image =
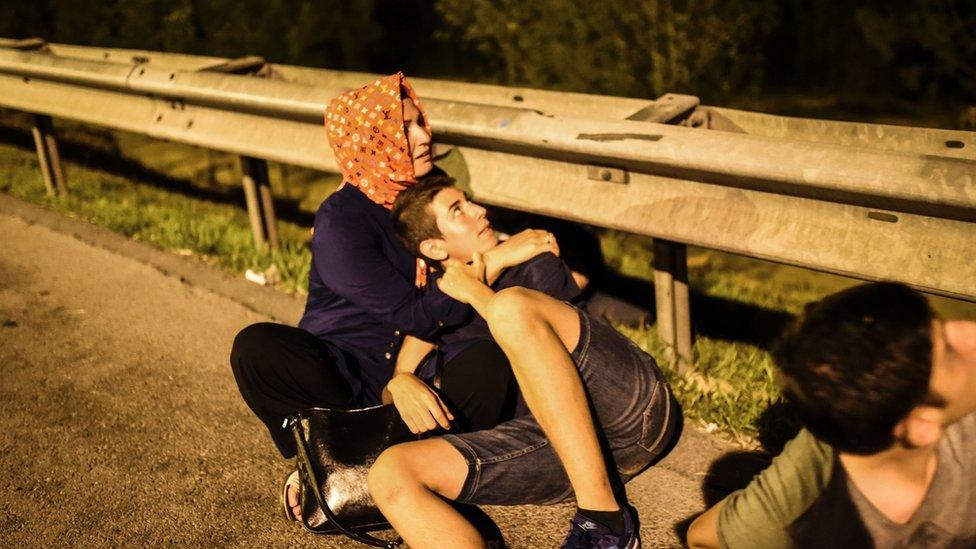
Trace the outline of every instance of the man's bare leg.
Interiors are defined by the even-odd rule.
[[[394,446],[383,452],[370,470],[368,480],[370,493],[381,511],[410,548],[437,547],[477,548],[484,547],[485,543],[478,531],[459,513],[439,496],[453,500],[459,496],[468,472],[468,466],[459,451],[442,439],[433,438]]]
[[[487,321],[492,334],[509,359],[526,403],[552,444],[564,467],[574,490],[578,507],[596,511],[618,511],[620,507],[613,494],[604,458],[598,440],[595,426],[581,378],[568,350],[574,349],[580,337],[579,315],[572,307],[537,291],[521,288],[508,288],[494,294],[480,313]]]

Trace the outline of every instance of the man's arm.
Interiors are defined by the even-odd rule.
[[[559,248],[555,236],[545,230],[526,229],[502,242],[490,250],[484,253],[483,258],[485,266],[484,278],[487,285],[493,284],[505,269],[521,264],[541,254],[550,252],[557,256],[559,255]]]
[[[394,374],[382,391],[382,403],[387,404],[393,403],[404,421],[413,433],[418,434],[439,427],[450,430],[450,421],[454,419],[449,409],[437,394],[422,380],[413,374],[422,359],[436,346],[412,336],[406,336],[398,355]]]
[[[715,505],[708,509],[692,522],[687,533],[687,544],[692,549],[717,549],[721,546],[718,535],[718,517],[725,503],[725,498]]]
[[[459,302],[471,305],[484,319],[487,305],[495,293],[485,282],[485,265],[481,254],[475,253],[471,263],[465,264],[455,260],[448,260],[443,263],[445,270],[444,275],[437,280],[437,285],[441,291]]]

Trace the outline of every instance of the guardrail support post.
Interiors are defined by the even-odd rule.
[[[65,182],[52,121],[49,116],[34,114],[32,130],[43,178],[48,195],[53,196],[61,196],[67,193]]]
[[[256,248],[263,248],[269,244],[271,249],[277,251],[280,246],[270,184],[269,181],[267,164],[265,160],[241,155],[242,179],[250,222]]]
[[[658,334],[668,347],[668,358],[679,374],[687,373],[692,365],[692,345],[687,270],[686,245],[655,238],[653,246],[653,263]]]

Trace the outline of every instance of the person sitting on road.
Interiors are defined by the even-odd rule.
[[[242,397],[267,428],[282,457],[289,458],[296,454],[295,440],[282,419],[302,409],[315,406],[348,409],[380,404],[382,391],[393,374],[396,356],[406,334],[429,339],[441,330],[467,323],[473,314],[470,307],[449,298],[435,286],[422,284],[427,269],[394,236],[389,209],[398,193],[437,168],[432,164],[430,126],[419,100],[401,72],[340,95],[328,105],[325,115],[326,130],[344,183],[321,204],[315,216],[308,293],[305,310],[298,327],[262,322],[245,327],[234,339],[230,362]],[[508,418],[503,395],[514,387],[511,371],[501,350],[490,340],[482,340],[452,354],[441,383],[442,396],[457,403],[455,410],[471,430],[489,428]],[[557,250],[555,241],[548,232],[528,230],[518,234],[485,256],[489,280],[493,280],[502,270],[544,252]],[[280,489],[286,516],[294,521],[298,509],[299,476],[293,471]]]
[[[504,274],[493,285],[485,280],[483,256],[499,244],[481,208],[443,178],[431,178],[401,193],[393,207],[394,226],[409,250],[442,269],[435,283],[443,292],[475,308],[485,333],[489,332],[508,357],[529,412],[489,430],[449,434],[392,446],[380,455],[368,474],[369,493],[390,522],[410,547],[478,547],[484,544],[477,531],[442,498],[470,504],[553,504],[575,497],[578,507],[563,547],[640,547],[636,514],[614,495],[620,476],[628,479],[647,466],[669,446],[677,430],[679,410],[669,388],[653,359],[620,333],[573,306],[537,291],[515,285],[523,278],[531,278],[538,263],[507,279]],[[403,415],[415,428],[431,427],[446,414],[434,397],[416,406],[416,399],[401,399],[392,389],[389,398]],[[419,357],[434,344],[411,338],[401,352]],[[404,372],[411,371],[415,360],[397,361]],[[603,451],[607,450],[616,471],[611,477]]]
[[[744,489],[734,492],[695,520],[687,534],[690,547],[764,547],[976,547],[976,322],[937,318],[922,294],[897,283],[875,283],[847,289],[808,306],[773,351],[782,377],[783,393],[793,404],[804,427],[776,459]]]

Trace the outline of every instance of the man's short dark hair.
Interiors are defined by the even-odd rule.
[[[420,251],[420,245],[425,239],[438,238],[442,236],[436,224],[436,216],[430,208],[431,203],[440,191],[455,184],[455,179],[445,175],[436,174],[424,177],[417,183],[407,188],[399,193],[392,207],[391,214],[395,233],[407,249],[416,256],[423,257]]]
[[[873,283],[850,288],[808,305],[801,316],[788,328],[774,347],[773,356],[781,371],[784,395],[793,403],[801,421],[812,434],[840,451],[855,454],[870,455],[891,447],[894,442],[893,429],[914,407],[924,403],[938,403],[938,397],[929,393],[933,356],[932,322],[935,316],[926,299],[919,293],[901,284],[889,283]]]

